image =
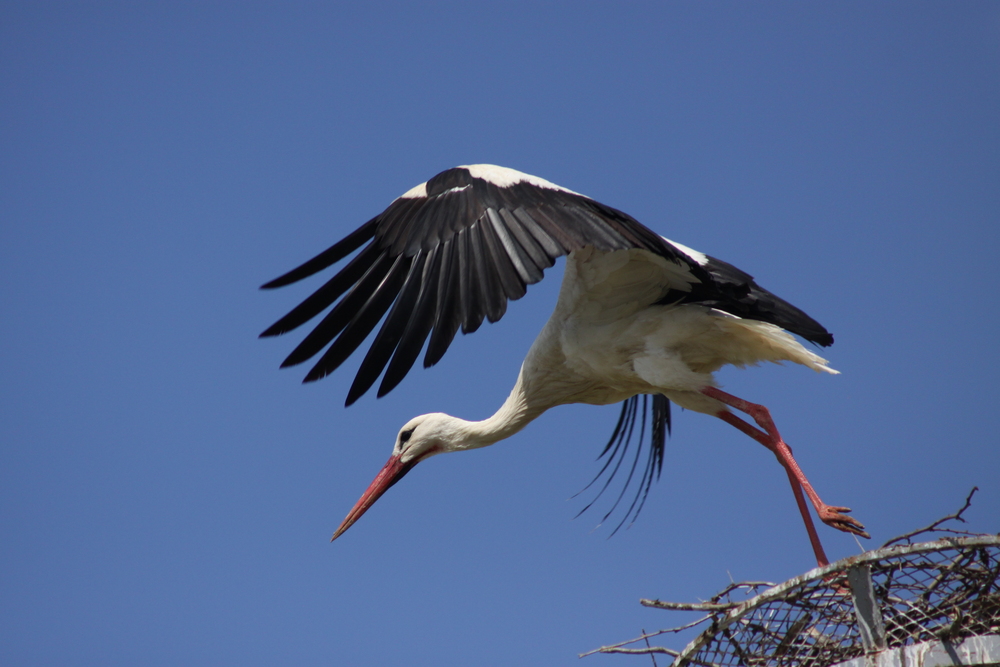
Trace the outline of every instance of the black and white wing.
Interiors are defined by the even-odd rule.
[[[282,367],[303,363],[328,347],[304,379],[311,382],[332,373],[355,351],[380,321],[385,318],[359,369],[346,401],[348,406],[367,391],[385,370],[377,395],[381,397],[393,389],[409,371],[429,337],[423,366],[430,367],[442,358],[460,326],[465,334],[478,330],[484,319],[495,322],[505,314],[507,302],[524,296],[527,285],[538,282],[557,258],[589,245],[604,251],[640,247],[684,265],[699,282],[712,283],[712,276],[699,263],[625,213],[534,176],[492,165],[470,165],[446,170],[394,200],[386,210],[313,259],[262,287],[275,289],[311,275],[360,250],[339,272],[307,299],[260,335],[277,336],[300,326],[333,305],[330,311],[283,362]]]
[[[708,272],[712,280],[693,283],[688,293],[682,295],[681,303],[694,303],[718,309],[741,318],[768,322],[800,336],[810,342],[824,347],[834,344],[833,336],[819,323],[799,308],[759,286],[751,275],[726,262],[690,249],[675,242],[667,240],[672,246],[685,252]],[[669,293],[662,302],[669,302],[673,295]]]

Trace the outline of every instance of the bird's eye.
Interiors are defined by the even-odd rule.
[[[409,440],[413,433],[416,427],[400,432],[399,438],[400,444],[405,444]]]

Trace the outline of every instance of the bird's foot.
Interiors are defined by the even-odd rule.
[[[843,507],[824,505],[817,507],[817,514],[822,522],[829,526],[839,530],[857,535],[866,538],[870,538],[870,536],[864,529],[864,525],[854,518],[846,515],[846,513],[851,511],[850,508]]]

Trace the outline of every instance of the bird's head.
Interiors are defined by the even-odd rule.
[[[461,443],[460,425],[462,421],[442,413],[430,413],[413,418],[402,427],[397,436],[392,455],[335,532],[331,540],[335,540],[360,518],[385,492],[405,475],[418,463],[437,454],[462,448]]]

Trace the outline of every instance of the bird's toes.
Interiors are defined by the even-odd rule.
[[[836,529],[847,532],[866,538],[870,538],[870,536],[864,529],[864,525],[856,519],[845,514],[851,511],[848,507],[826,506],[819,512],[820,518],[824,523]]]
[[[832,514],[844,514],[849,513],[852,511],[849,507],[835,506],[826,506],[825,509]]]
[[[830,524],[842,531],[851,533],[870,540],[870,534],[864,530],[864,526],[858,522],[848,517],[848,521],[841,521],[836,524]]]

